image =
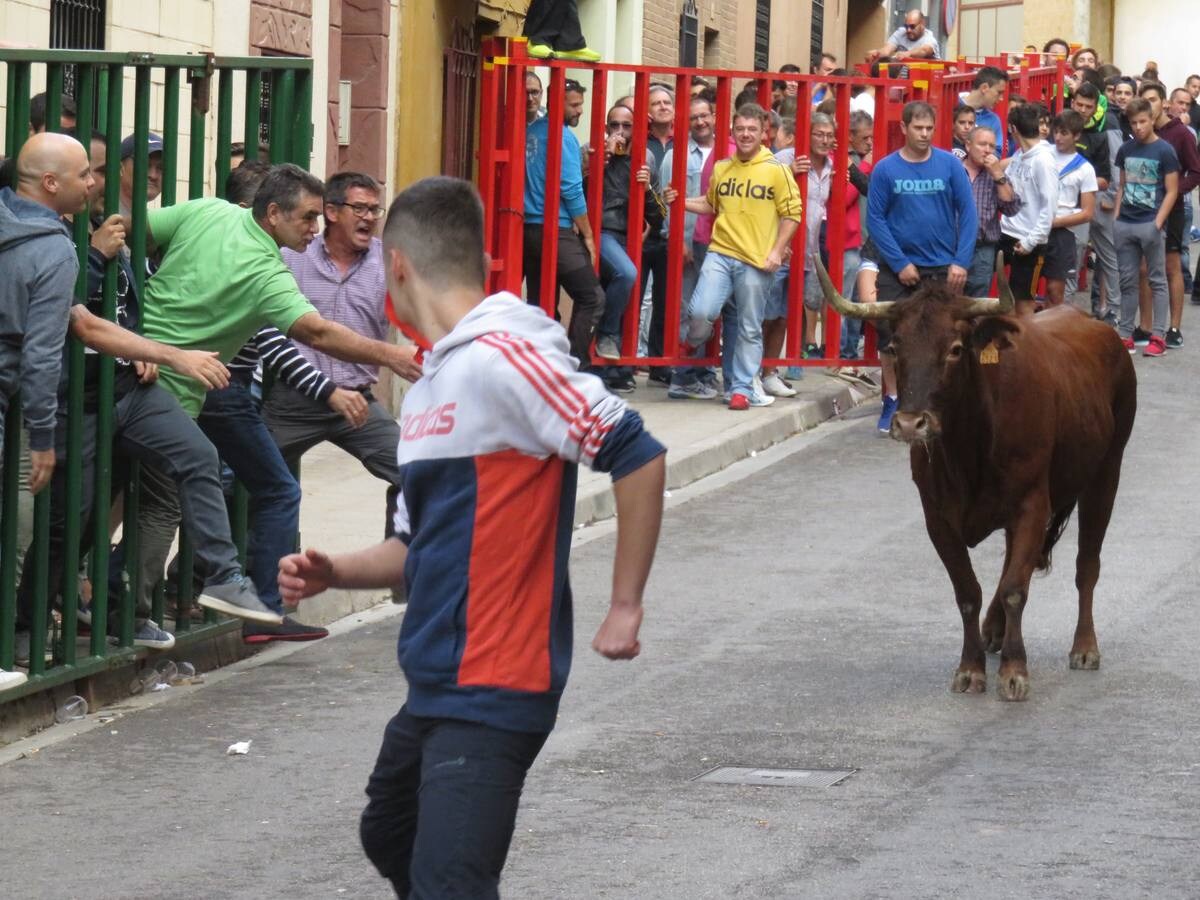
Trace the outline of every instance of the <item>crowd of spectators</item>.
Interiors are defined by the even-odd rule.
[[[1164,86],[1153,63],[1136,78],[1102,62],[1096,50],[1053,39],[1040,50],[1046,62],[1067,58],[1066,96],[1041,103],[1018,96],[1004,68],[981,66],[953,109],[949,155],[917,134],[935,128],[933,107],[909,105],[904,117],[905,147],[891,155],[912,171],[881,180],[871,145],[875,100],[872,88],[851,87],[850,158],[841,240],[845,295],[855,300],[896,299],[927,278],[949,278],[954,287],[980,296],[991,291],[998,250],[1003,253],[1022,315],[1074,300],[1084,269],[1091,269],[1091,313],[1117,328],[1130,350],[1154,357],[1182,346],[1181,317],[1185,293],[1200,304],[1200,282],[1188,268],[1192,212],[1188,196],[1200,183],[1196,125],[1200,120],[1200,76],[1189,76],[1177,89]],[[859,324],[843,323],[840,348],[825,348],[821,339],[822,294],[814,276],[814,256],[829,260],[836,92],[824,81],[812,85],[806,155],[796,151],[797,83],[783,78],[770,83],[770,108],[760,107],[760,83],[751,80],[734,100],[730,144],[715,153],[715,87],[698,76],[686,101],[689,106],[680,354],[699,353],[721,317],[721,373],[701,367],[650,370],[647,384],[663,384],[672,399],[724,399],[731,409],[747,409],[793,395],[803,368],[778,369],[761,361],[782,356],[788,328],[788,296],[802,297],[800,348],[805,358],[857,359],[862,347]],[[570,324],[576,356],[617,392],[636,390],[630,357],[661,357],[673,176],[674,94],[667,85],[651,84],[648,109],[638,112],[633,95],[620,98],[609,112],[605,146],[581,148],[568,128],[564,133],[559,282],[576,301]],[[530,302],[540,301],[545,122],[541,81],[530,75],[525,274]],[[940,59],[940,46],[915,9],[886,43],[866,56],[877,74],[916,59]],[[587,221],[586,158],[591,151],[605,153],[603,236],[594,250]],[[635,178],[646,186],[641,282],[629,253],[628,187]],[[880,183],[907,184],[917,167],[940,196],[882,205]],[[644,296],[649,302],[651,326],[637,348],[624,346],[622,321]],[[638,114],[646,117],[649,135],[643,170],[629,172],[629,143]],[[775,179],[775,166],[789,174],[787,197],[806,179],[802,212],[766,185]],[[894,376],[884,355],[881,430],[888,430],[895,399]],[[806,255],[803,266],[790,259],[791,222],[804,223]],[[834,54],[822,53],[808,71],[815,76],[845,76]],[[568,125],[583,112],[584,87],[567,83]],[[760,145],[741,147],[737,138],[756,115]],[[912,229],[917,243],[905,249],[892,240],[896,230]],[[597,284],[590,263],[600,253]],[[573,291],[571,275],[588,289]]]

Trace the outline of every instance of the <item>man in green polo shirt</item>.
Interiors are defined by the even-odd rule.
[[[411,381],[421,375],[412,348],[364,338],[340,324],[323,318],[304,297],[279,252],[281,246],[302,252],[316,234],[323,209],[323,183],[296,165],[274,166],[257,193],[252,208],[248,210],[218,199],[198,199],[148,213],[148,239],[162,255],[161,265],[146,286],[144,306],[144,335],[169,346],[215,350],[222,362],[229,362],[246,342],[266,324],[272,324],[291,338],[342,360],[385,366]],[[173,483],[152,470],[142,477],[143,555],[150,577],[142,579],[149,590],[160,576],[180,515]],[[204,401],[204,389],[193,381],[163,369],[160,380],[193,418],[198,415]],[[200,597],[200,604],[235,616],[240,611],[206,594]]]

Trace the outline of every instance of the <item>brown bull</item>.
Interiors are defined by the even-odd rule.
[[[920,494],[928,532],[951,580],[964,627],[962,657],[951,686],[957,693],[986,691],[985,652],[1001,651],[998,694],[1009,701],[1026,699],[1030,687],[1021,624],[1033,571],[1048,568],[1051,552],[1076,505],[1080,513],[1076,582],[1080,612],[1069,659],[1072,669],[1097,669],[1101,661],[1092,618],[1093,591],[1100,571],[1100,552],[1119,482],[1122,457],[1136,414],[1136,377],[1129,356],[1113,329],[1064,306],[1032,316],[1013,317],[1012,295],[1001,274],[1000,300],[957,297],[941,284],[925,285],[910,298],[892,303],[854,304],[839,295],[818,261],[818,273],[828,302],[844,316],[891,321],[900,404],[890,436],[910,444],[911,472]],[[1001,528],[1006,534],[1006,556],[1000,582],[980,630],[981,590],[967,551]]]

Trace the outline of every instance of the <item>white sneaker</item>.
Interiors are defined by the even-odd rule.
[[[760,389],[756,387],[749,396],[749,403],[751,407],[763,407],[772,405],[776,399],[775,397],[765,393]]]
[[[620,359],[620,349],[617,339],[611,336],[606,335],[598,337],[596,344],[596,356],[607,359]]]
[[[22,685],[27,681],[27,677],[24,673],[12,672],[0,669],[0,692]]]
[[[796,390],[787,386],[777,372],[773,372],[761,380],[761,386],[764,393],[773,397],[793,397],[797,394]]]

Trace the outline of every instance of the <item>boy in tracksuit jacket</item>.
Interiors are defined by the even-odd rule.
[[[368,857],[403,897],[496,897],[525,775],[553,727],[571,659],[572,615],[567,563],[571,541],[577,463],[613,473],[619,525],[611,607],[592,647],[613,660],[637,656],[642,593],[656,544],[662,508],[665,449],[644,430],[640,417],[593,376],[578,373],[561,325],[509,293],[484,296],[483,214],[478,195],[466,181],[438,177],[417,182],[393,201],[384,234],[390,296],[397,314],[432,342],[422,377],[406,395],[401,412],[398,456],[402,479],[393,538],[366,550],[331,558],[312,549],[280,560],[280,587],[286,601],[331,588],[384,587],[405,579],[409,601],[399,639],[399,660],[409,685],[407,701],[387,727],[360,825]]]
[[[1029,103],[1009,110],[1008,121],[1020,147],[1009,163],[1006,174],[1023,205],[1013,216],[1001,216],[1001,239],[999,247],[1010,267],[1009,278],[1016,301],[1018,313],[1032,312],[1038,283],[1048,248],[1048,242],[1058,202],[1059,184],[1058,172],[1053,161],[1053,147],[1041,139],[1039,129],[1039,107]]]

